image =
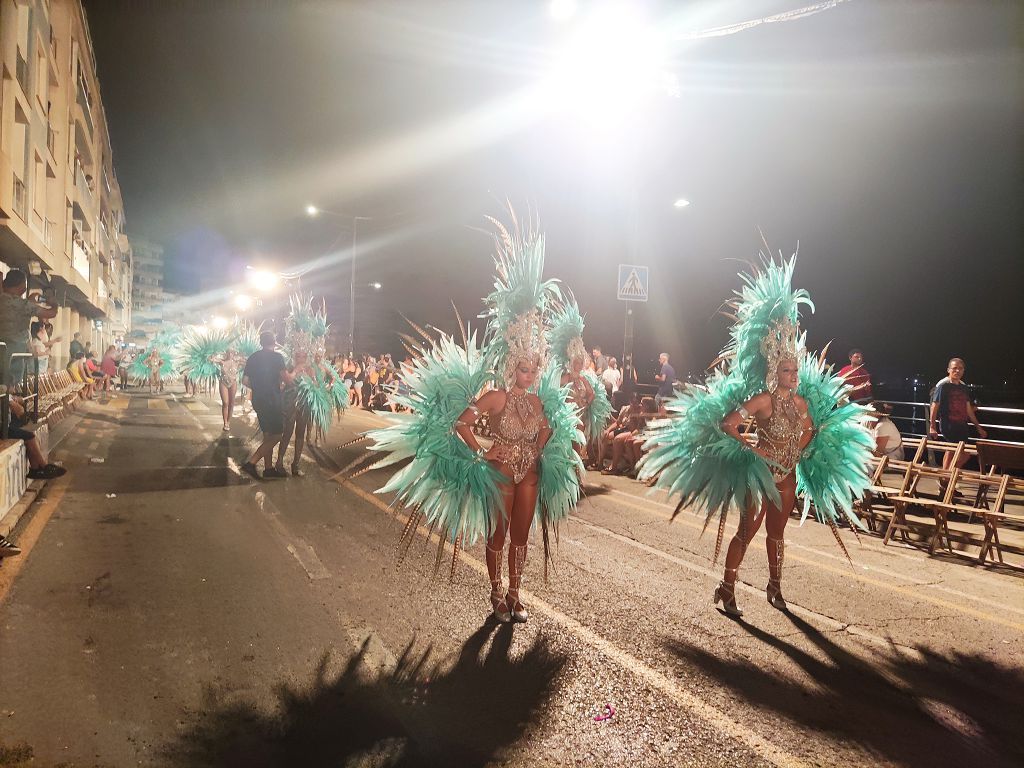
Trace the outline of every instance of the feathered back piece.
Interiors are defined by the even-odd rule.
[[[863,424],[863,408],[846,404],[847,386],[824,367],[824,363],[804,353],[804,336],[799,331],[799,309],[813,306],[806,291],[791,288],[796,256],[777,263],[764,255],[761,270],[741,276],[743,285],[729,305],[733,310],[729,342],[714,364],[705,389],[686,388],[665,404],[673,418],[652,423],[648,430],[640,478],[657,477],[657,486],[680,498],[675,514],[690,504],[706,514],[705,527],[716,515],[719,520],[715,558],[718,554],[729,509],[756,510],[766,500],[781,503],[767,462],[721,430],[722,420],[753,396],[776,387],[775,374],[780,359],[795,359],[801,362],[798,394],[806,398],[816,433],[797,465],[798,489],[805,494],[820,519],[833,525],[839,514],[852,518],[852,502],[868,485],[867,467],[870,437]]]
[[[163,361],[160,371],[161,378],[169,378],[177,375],[174,364],[174,359],[181,334],[181,329],[177,327],[166,327],[155,335],[150,345],[150,350],[154,347],[158,349]]]
[[[488,319],[486,353],[487,365],[494,369],[498,379],[507,387],[514,383],[516,366],[524,359],[537,364],[541,372],[546,366],[548,349],[545,320],[551,305],[560,295],[556,280],[544,280],[544,239],[531,222],[525,231],[521,230],[512,212],[513,229],[509,231],[501,222],[488,217],[497,230],[494,237],[496,246],[495,264],[497,274],[493,291],[484,299],[488,309],[480,316]]]
[[[228,329],[213,329],[206,326],[188,326],[183,329],[174,352],[174,364],[177,369],[197,383],[211,386],[219,378],[220,368],[214,358],[222,355],[231,347],[234,337],[233,331]]]
[[[258,327],[251,322],[236,318],[234,329],[235,338],[233,345],[239,355],[246,359],[261,348],[259,340],[260,331],[262,326]]]
[[[560,371],[571,372],[572,360],[580,358],[586,358],[587,354],[583,341],[584,320],[573,297],[569,295],[555,307],[552,313],[547,338],[552,362]]]
[[[296,352],[305,351],[311,360],[318,355],[322,358],[326,353],[325,345],[328,326],[324,305],[315,308],[313,297],[297,293],[290,296],[290,312],[285,321],[285,338],[284,349],[286,358],[293,362]]]

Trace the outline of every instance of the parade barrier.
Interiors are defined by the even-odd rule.
[[[1009,503],[1024,495],[1024,480],[1009,473],[1024,468],[1024,445],[979,440],[974,446],[964,443],[948,443],[922,438],[903,442],[905,447],[915,451],[910,461],[882,457],[874,460],[872,484],[858,505],[858,512],[872,531],[880,533],[884,523],[884,545],[896,536],[906,543],[912,543],[910,533],[922,535],[932,555],[941,547],[952,554],[954,540],[968,546],[979,546],[979,563],[985,563],[989,559],[1003,563],[1003,549],[1024,555],[1024,546],[1002,544],[999,537],[1000,526],[1008,525],[1024,530],[1024,508]],[[981,520],[982,530],[954,526],[950,528],[950,515],[964,516],[969,526],[977,515]],[[928,451],[940,456],[951,455],[948,470],[924,462]],[[963,456],[974,456],[980,465],[978,471],[955,467]],[[912,511],[922,512],[929,520],[909,520],[907,514]],[[937,490],[924,490],[922,481],[935,486]]]

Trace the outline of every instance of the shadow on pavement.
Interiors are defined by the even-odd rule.
[[[513,629],[505,624],[495,633],[495,623],[488,622],[465,642],[453,667],[432,659],[432,649],[414,651],[415,638],[408,644],[393,671],[369,672],[364,665],[369,639],[336,676],[328,675],[329,653],[324,654],[308,686],[281,683],[276,687],[277,710],[268,714],[249,702],[226,701],[212,689],[206,690],[202,710],[195,712],[177,739],[162,750],[173,765],[262,767],[364,764],[379,766],[484,766],[498,753],[521,738],[549,699],[566,658],[551,651],[546,641],[539,637],[517,658],[510,657]],[[493,641],[484,655],[484,647],[493,633]]]
[[[868,660],[842,649],[805,620],[787,612],[786,616],[821,653],[813,654],[745,622],[737,622],[749,634],[781,652],[815,683],[798,682],[770,662],[761,665],[740,659],[726,659],[704,649],[673,639],[665,641],[667,650],[710,675],[755,707],[763,708],[804,727],[825,733],[838,744],[851,743],[882,760],[908,766],[1024,765],[1024,745],[1019,736],[1019,718],[1024,709],[1024,669],[1004,666],[976,654],[960,651],[946,656],[921,648],[911,655],[895,647]]]

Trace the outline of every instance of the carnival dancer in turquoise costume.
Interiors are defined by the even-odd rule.
[[[874,443],[867,428],[868,408],[848,401],[848,386],[820,359],[805,353],[805,335],[799,331],[800,307],[814,308],[806,291],[791,287],[796,258],[777,263],[764,256],[762,269],[741,276],[744,284],[732,302],[730,341],[714,364],[705,389],[688,388],[666,403],[673,418],[655,423],[649,431],[639,478],[657,478],[656,485],[681,498],[674,514],[690,505],[706,514],[705,528],[716,515],[719,523],[714,560],[718,560],[727,512],[737,507],[740,515],[738,530],[728,545],[724,576],[713,596],[730,616],[742,616],[735,599],[735,581],[746,549],[762,522],[766,523],[769,578],[765,597],[774,608],[786,610],[781,584],[785,545],[784,532],[798,495],[804,496],[803,519],[812,504],[817,518],[830,526],[841,548],[846,551],[834,523],[844,517],[854,526],[864,527],[853,513],[853,503],[869,485],[867,469]],[[752,418],[755,440],[750,444],[739,429]]]
[[[325,305],[316,307],[312,297],[295,294],[290,298],[290,313],[285,322],[286,331],[284,353],[289,365],[283,394],[284,420],[284,433],[279,444],[275,471],[278,476],[285,476],[284,455],[294,433],[295,440],[290,473],[296,477],[305,476],[299,465],[309,428],[317,439],[322,438],[330,428],[336,414],[340,415],[348,406],[349,392],[346,384],[326,359],[325,345],[328,328]]]
[[[252,354],[254,341],[258,350],[258,329],[250,323],[237,320],[232,328],[212,328],[205,325],[186,327],[180,334],[175,349],[174,364],[193,384],[211,388],[216,384],[219,390],[222,406],[223,431],[229,432],[236,394],[241,378],[241,373],[248,355]]]
[[[611,416],[612,408],[604,386],[593,372],[585,368],[588,355],[583,341],[584,319],[571,295],[558,303],[552,315],[550,328],[547,335],[551,353],[551,363],[560,373],[561,386],[569,385],[571,402],[579,409],[583,432],[588,450],[600,436]]]
[[[446,541],[453,542],[453,572],[459,548],[485,537],[491,609],[498,622],[526,622],[529,614],[520,594],[531,526],[537,525],[544,543],[547,574],[550,533],[574,508],[580,496],[579,475],[583,467],[573,445],[582,441],[578,415],[560,381],[560,371],[547,368],[547,317],[560,292],[555,281],[543,279],[544,239],[534,228],[509,230],[492,220],[497,228],[496,279],[493,292],[485,299],[488,326],[483,348],[465,327],[461,346],[448,335],[433,341],[427,334],[410,371],[403,374],[408,391],[394,398],[411,412],[388,415],[394,426],[370,432],[374,450],[391,452],[376,467],[412,458],[379,492],[396,492],[396,503],[411,510],[401,543],[404,552],[421,520],[442,531],[436,561],[439,566]],[[482,445],[472,427],[486,415],[494,439],[489,448]],[[508,588],[502,573],[507,558]]]

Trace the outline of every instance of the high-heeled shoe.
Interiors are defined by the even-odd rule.
[[[715,589],[713,600],[713,604],[716,605],[720,602],[725,613],[730,617],[739,618],[743,616],[742,610],[738,608],[735,598],[735,585],[727,583],[723,579]]]
[[[300,469],[298,463],[291,463],[291,474],[296,477],[300,477],[300,478],[305,476],[305,472]]]
[[[529,613],[525,606],[520,601],[518,597],[518,590],[513,595],[513,590],[510,589],[505,599],[511,613],[513,621],[520,623],[526,623],[529,617]]]
[[[504,624],[512,622],[513,618],[513,614],[508,607],[508,600],[507,596],[503,597],[499,586],[497,590],[492,589],[491,598],[493,615],[498,622]]]
[[[770,579],[766,587],[766,592],[767,602],[775,608],[781,611],[788,611],[788,606],[781,592],[781,582],[773,579]]]

